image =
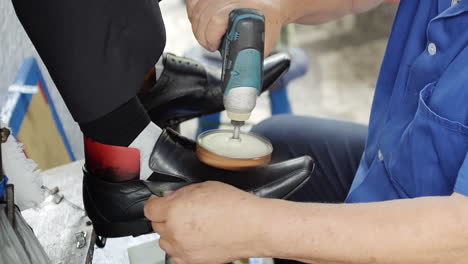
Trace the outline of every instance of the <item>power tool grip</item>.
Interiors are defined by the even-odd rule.
[[[263,76],[264,43],[265,33],[265,18],[260,10],[244,8],[233,10],[229,16],[229,23],[227,32],[225,36],[220,50],[223,57],[223,72],[222,76],[223,86],[225,96],[233,89],[240,87],[251,87],[256,89],[258,94],[260,94],[262,85]]]

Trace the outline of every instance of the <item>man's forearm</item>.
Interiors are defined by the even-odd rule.
[[[279,258],[293,259],[317,264],[342,263],[378,263],[393,264],[465,263],[468,259],[468,198],[454,193],[452,197],[433,197],[365,204],[329,204],[295,203],[277,200],[265,200],[262,211],[269,216],[268,221],[264,226],[265,241],[259,244],[265,245],[257,253],[267,256]],[[273,218],[270,212],[275,212]]]
[[[290,13],[288,15],[290,23],[311,24],[318,24],[342,17],[348,14],[362,12],[370,9],[378,5],[384,1],[382,0],[284,0],[285,9]]]

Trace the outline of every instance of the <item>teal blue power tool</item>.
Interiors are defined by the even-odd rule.
[[[224,93],[224,105],[228,116],[231,120],[234,127],[234,133],[233,138],[238,139],[240,134],[240,128],[250,117],[251,113],[255,107],[257,98],[261,91],[263,76],[264,44],[265,34],[265,18],[259,10],[246,8],[233,10],[229,16],[229,25],[220,50],[223,58],[223,72],[222,77]]]

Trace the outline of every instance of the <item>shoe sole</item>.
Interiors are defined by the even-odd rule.
[[[101,224],[99,223],[93,223],[94,230],[97,236],[109,238],[112,238],[128,236],[134,236],[134,237],[146,234],[153,232],[153,230],[150,221],[141,219],[141,220],[130,221],[126,222],[117,222]]]

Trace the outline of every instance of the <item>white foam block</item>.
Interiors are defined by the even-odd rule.
[[[8,183],[14,184],[15,188],[15,202],[21,210],[29,209],[38,205],[44,200],[44,193],[41,188],[42,184],[42,180],[40,171],[36,170],[37,164],[32,160],[26,157],[23,151],[23,145],[17,141],[11,134],[6,143],[2,144],[2,156],[4,173],[9,179]]]

